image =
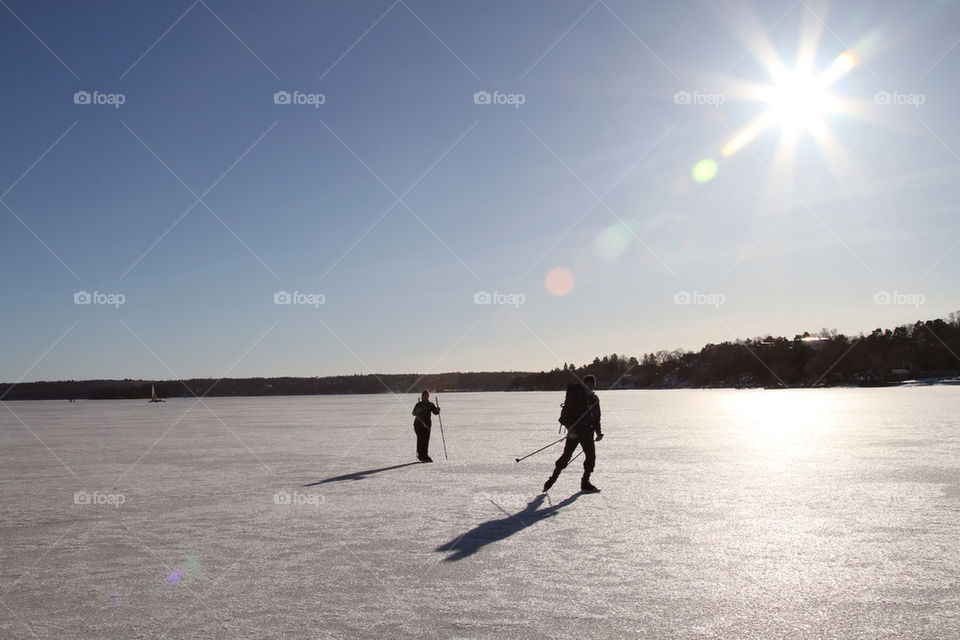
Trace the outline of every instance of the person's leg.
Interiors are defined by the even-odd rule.
[[[578,444],[578,439],[566,438],[563,452],[556,462],[554,471],[550,477],[546,482],[544,486],[544,491],[546,491],[554,484],[561,472],[568,464]]]
[[[415,425],[414,429],[417,437],[417,456],[419,460],[427,457],[427,441],[428,433],[426,429],[419,425]]]
[[[557,475],[558,473],[567,466],[578,444],[578,440],[576,439],[566,438],[563,452],[557,460],[555,465]]]
[[[594,470],[596,457],[595,454],[595,444],[592,435],[588,435],[580,438],[580,443],[583,449],[585,457],[583,466],[584,468],[584,473],[583,478],[588,481],[592,472]]]
[[[582,488],[590,485],[590,476],[594,469],[596,457],[595,454],[595,444],[592,433],[581,435],[580,442],[584,452],[584,463],[583,465],[584,471],[581,484]]]

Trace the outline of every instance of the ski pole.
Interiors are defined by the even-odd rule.
[[[558,443],[566,439],[566,436],[565,436],[557,440],[536,450],[531,453],[519,458],[514,459],[517,463],[524,459],[525,459]]]
[[[445,459],[448,460],[447,449],[446,450],[445,439],[442,424],[442,418],[438,412],[438,419],[441,433],[441,437],[445,456]],[[438,411],[440,407],[439,403],[439,399],[437,397],[437,405]]]

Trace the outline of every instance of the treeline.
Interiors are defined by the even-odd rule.
[[[148,399],[153,385],[161,398],[193,397],[399,393],[416,392],[424,388],[445,391],[494,391],[561,390],[571,381],[593,373],[600,388],[798,387],[848,385],[880,386],[915,378],[954,377],[960,375],[960,315],[953,313],[947,318],[914,323],[851,338],[826,329],[814,334],[806,333],[789,338],[768,336],[704,346],[699,352],[676,350],[644,354],[641,359],[613,354],[579,367],[565,363],[562,368],[537,373],[517,372],[455,372],[423,375],[413,374],[374,374],[322,377],[233,378],[154,381],[136,380],[45,381],[14,384],[0,383],[0,400],[92,399]]]
[[[155,387],[157,395],[161,398],[203,396],[207,397],[293,395],[396,393],[418,392],[423,388],[448,391],[506,391],[518,372],[452,372],[420,376],[416,374],[375,374],[323,377],[231,378],[220,379],[204,378],[160,381],[138,380],[45,381],[14,384],[0,384],[0,397],[4,400],[97,399],[146,399],[151,397],[151,387]]]
[[[816,334],[805,333],[791,338],[769,336],[706,345],[698,352],[678,350],[646,354],[640,359],[613,354],[579,367],[568,363],[552,371],[518,375],[510,386],[516,390],[560,390],[571,380],[594,374],[601,388],[794,387],[848,385],[881,386],[910,379],[960,376],[960,315],[952,313],[947,320],[939,319],[900,326],[892,330],[876,329],[868,335],[861,334],[853,338],[825,329]]]

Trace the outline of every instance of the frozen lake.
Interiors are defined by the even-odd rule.
[[[445,462],[436,420],[430,450],[435,464],[416,465],[411,410],[415,396],[172,399],[162,405],[131,401],[17,402],[0,406],[0,638],[337,638],[430,637],[443,638],[960,638],[960,387],[762,391],[601,391],[605,439],[597,445],[596,495],[578,495],[581,457],[562,475],[548,497],[539,493],[560,445],[517,464],[513,459],[556,439],[561,393],[439,394],[449,459]]]

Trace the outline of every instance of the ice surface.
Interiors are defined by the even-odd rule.
[[[546,496],[539,493],[560,445],[517,464],[513,459],[556,439],[561,393],[440,394],[449,461],[444,457],[436,421],[430,449],[435,464],[414,464],[413,396],[172,399],[161,405],[127,401],[15,402],[0,407],[0,638],[354,638],[412,637],[461,638],[955,638],[960,636],[960,425],[960,388],[757,391],[602,391],[605,439],[598,444],[597,495],[578,495],[581,456]]]

